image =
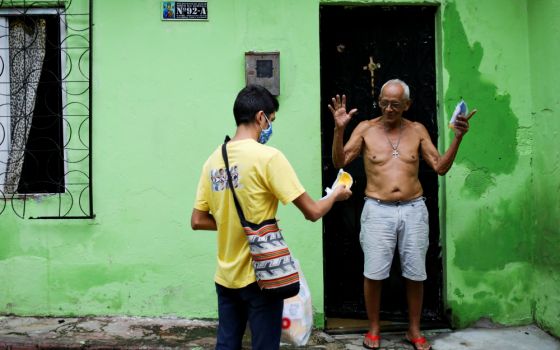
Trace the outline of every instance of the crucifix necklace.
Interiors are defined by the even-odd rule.
[[[399,136],[397,142],[394,146],[390,139],[386,129],[384,126],[384,132],[387,139],[393,151],[392,152],[392,157],[395,158],[399,158],[400,154],[398,150],[398,146],[399,146],[402,134],[403,126],[401,120]]]

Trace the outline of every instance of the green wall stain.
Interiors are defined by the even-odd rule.
[[[530,57],[531,63],[532,109],[535,115],[534,166],[533,174],[534,178],[535,236],[535,280],[534,305],[533,309],[535,320],[540,327],[560,337],[560,272],[560,134],[560,97],[557,91],[557,83],[560,79],[560,72],[555,68],[560,52],[560,43],[557,36],[560,31],[560,3],[556,0],[532,0],[527,2],[529,18]]]
[[[445,6],[444,19],[444,65],[449,74],[449,85],[445,95],[445,103],[447,115],[451,115],[456,104],[461,98],[465,99],[470,108],[476,108],[480,111],[471,120],[471,130],[465,138],[463,146],[456,159],[457,163],[465,164],[470,170],[485,169],[485,172],[475,174],[464,185],[465,193],[477,198],[494,184],[493,175],[512,173],[518,161],[517,140],[518,119],[511,109],[510,104],[510,94],[498,94],[497,86],[484,80],[479,69],[483,54],[483,49],[478,41],[470,45],[458,12],[455,3],[451,2]]]
[[[560,335],[560,296],[558,292],[560,288],[560,203],[558,187],[560,182],[558,175],[553,176],[537,171],[535,175],[537,179],[535,186],[536,209],[535,218],[535,247],[534,264],[536,269],[535,280],[538,286],[535,290],[534,303],[534,310],[535,320],[540,327],[556,335]],[[559,141],[549,140],[544,144],[545,148],[549,148]],[[556,154],[560,153],[556,144]]]
[[[459,299],[461,299],[465,296],[464,295],[459,288],[455,288],[454,293]]]
[[[138,266],[128,267],[114,267],[98,265],[92,266],[74,266],[65,268],[61,267],[51,275],[51,283],[65,289],[69,288],[73,291],[86,291],[95,287],[100,287],[112,283],[121,283],[128,280],[135,280],[140,273]]]
[[[507,264],[514,262],[531,262],[533,247],[533,234],[531,210],[527,209],[531,202],[532,195],[530,191],[530,183],[522,188],[520,194],[503,199],[493,206],[483,205],[477,209],[476,218],[471,227],[466,227],[463,235],[457,238],[454,243],[457,249],[452,263],[463,270],[472,270],[483,271],[504,269]]]
[[[14,232],[7,230],[2,231],[4,232],[0,232],[0,260],[4,260],[9,258],[15,256],[23,255],[23,253],[18,241],[17,242],[17,237]]]
[[[473,194],[479,197],[491,186],[495,185],[496,181],[489,169],[485,168],[481,168],[477,169],[473,169],[465,178],[465,183],[462,192],[464,194]]]
[[[457,288],[455,294],[448,303],[452,311],[452,318],[454,326],[462,328],[470,325],[483,317],[488,317],[494,322],[506,324],[522,324],[531,322],[531,299],[527,296],[531,295],[530,281],[532,278],[533,270],[531,265],[527,263],[517,263],[509,265],[504,271],[490,271],[486,273],[481,273],[477,271],[462,273],[465,285]],[[457,280],[454,285],[461,284]]]
[[[49,253],[45,237],[41,236],[41,233],[35,232],[22,232],[18,230],[6,230],[4,231],[0,230],[0,261],[21,256],[37,257],[42,258],[46,258]]]
[[[535,234],[533,223],[531,180],[529,179],[518,191],[501,200],[494,205],[482,204],[472,214],[476,219],[464,229],[464,233],[454,239],[455,252],[450,261],[450,283],[456,291],[450,296],[449,305],[452,310],[454,326],[465,327],[483,317],[487,317],[498,323],[511,324],[520,324],[532,322],[532,302],[534,266],[533,262]]]
[[[559,174],[553,176],[536,173],[537,180],[535,184],[536,187],[535,192],[536,206],[535,219],[536,228],[535,233],[535,253],[534,262],[540,268],[547,268],[553,271],[560,271],[560,201],[559,190],[560,182],[558,179]],[[554,153],[559,154],[557,149]]]
[[[474,299],[477,300],[475,299],[483,300],[491,296],[491,293],[484,291],[480,291],[482,292],[478,292],[473,295]]]

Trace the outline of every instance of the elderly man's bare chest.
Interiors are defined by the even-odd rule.
[[[420,138],[409,128],[399,129],[388,132],[380,128],[370,127],[364,135],[364,144],[363,151],[364,161],[376,164],[384,164],[390,162],[399,162],[405,164],[417,164],[419,159],[420,147]]]

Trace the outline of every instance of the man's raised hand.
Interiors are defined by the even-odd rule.
[[[477,111],[478,110],[474,109],[466,116],[465,116],[461,113],[457,118],[454,125],[455,135],[458,137],[462,137],[468,132],[469,128],[469,120]]]
[[[348,124],[352,117],[358,110],[355,108],[347,112],[346,109],[346,96],[342,94],[342,98],[338,94],[331,99],[332,104],[327,105],[332,114],[334,119],[336,128],[345,128]]]

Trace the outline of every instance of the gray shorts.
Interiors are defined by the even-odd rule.
[[[424,202],[425,198],[421,197],[406,202],[384,202],[367,196],[361,217],[360,243],[364,254],[364,276],[369,279],[376,280],[382,280],[389,277],[392,262],[396,244],[398,243],[402,273],[403,277],[416,281],[422,281],[426,279],[425,259],[429,241],[429,231],[428,212]]]

